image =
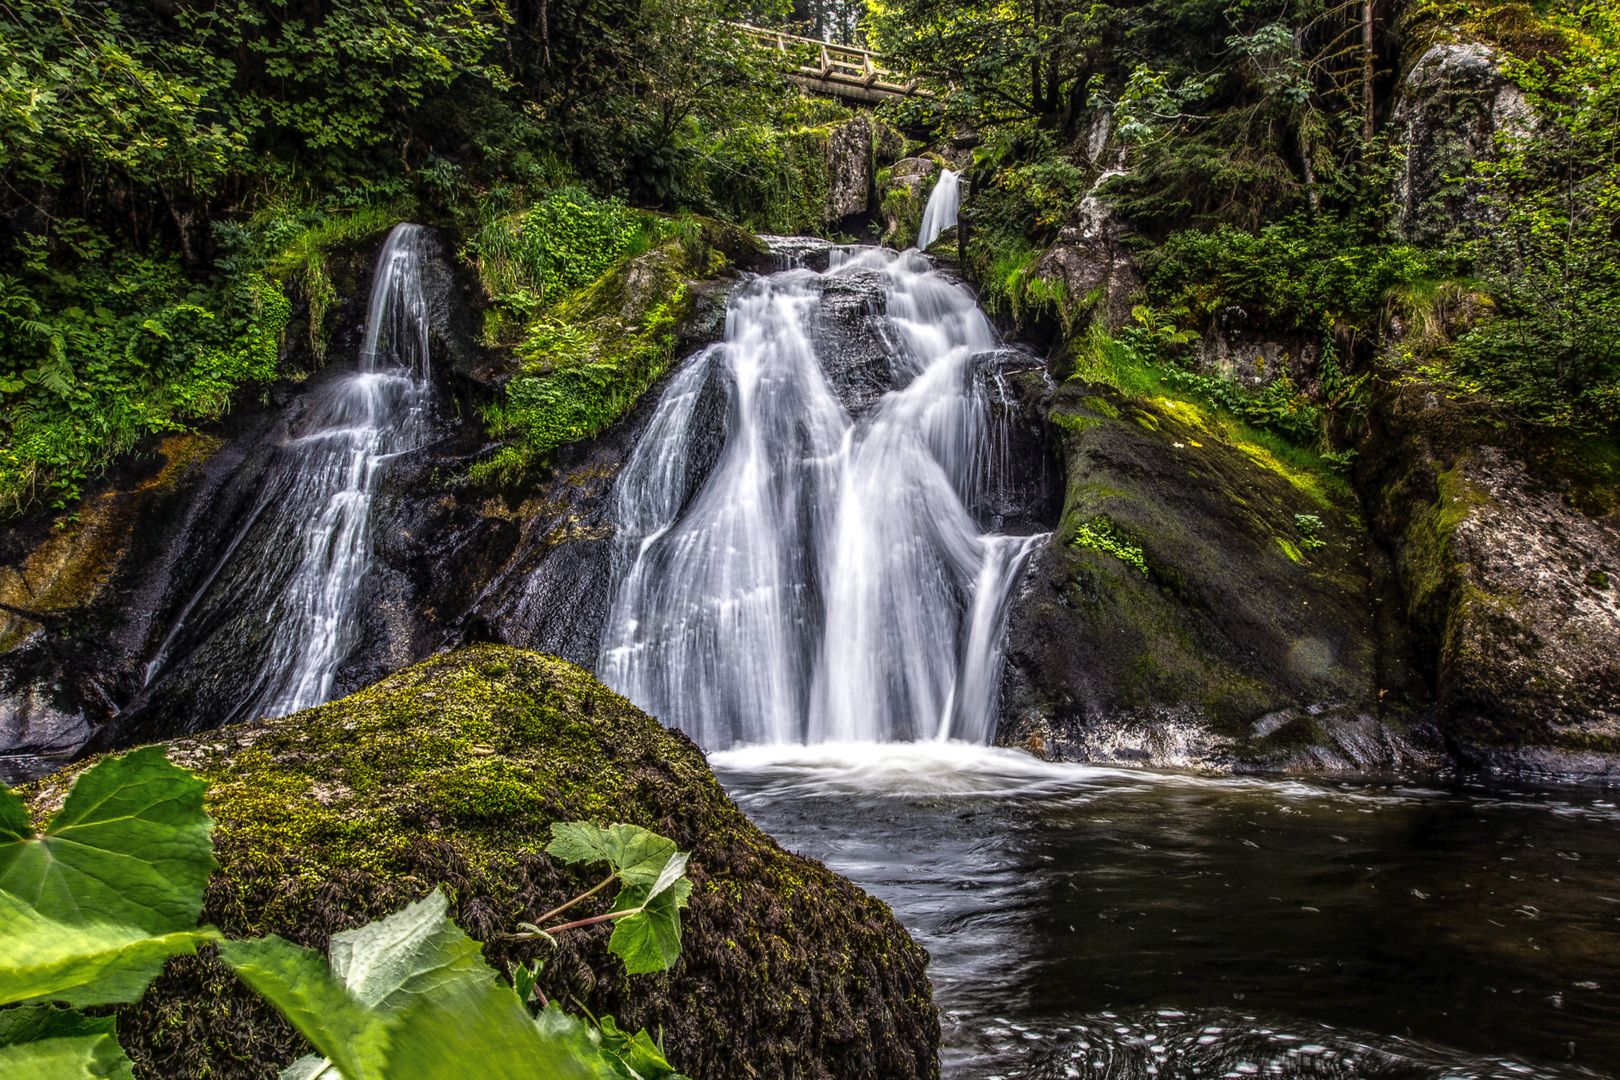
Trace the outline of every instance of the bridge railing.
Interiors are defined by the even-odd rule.
[[[932,96],[931,92],[919,87],[915,79],[901,81],[903,77],[882,66],[880,55],[861,48],[833,44],[776,30],[732,22],[732,27],[759,47],[777,51],[792,64],[789,75],[795,82],[833,94],[869,100]]]

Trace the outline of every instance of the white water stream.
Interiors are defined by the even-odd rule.
[[[354,605],[372,558],[371,516],[379,470],[389,457],[421,446],[426,433],[429,398],[428,308],[422,286],[423,232],[420,226],[402,223],[391,231],[378,258],[357,370],[315,391],[290,440],[279,450],[272,482],[267,482],[246,522],[177,621],[146,672],[148,685],[159,674],[188,617],[236,556],[248,534],[261,524],[275,534],[254,548],[256,560],[237,589],[236,606],[267,626],[267,656],[232,717],[285,715],[330,700],[336,672],[354,648]]]
[[[926,205],[920,225],[917,246],[918,250],[925,250],[947,229],[957,224],[960,198],[960,173],[948,169],[942,171]]]
[[[704,747],[839,740],[987,740],[991,736],[1009,591],[1038,538],[981,533],[967,508],[986,475],[988,394],[975,360],[997,348],[996,335],[967,290],[942,278],[921,255],[871,248],[836,250],[826,276],[801,268],[750,281],[731,297],[724,342],[693,358],[672,380],[646,433],[618,481],[614,592],[597,670],[603,680],[649,712],[687,731]],[[880,323],[893,389],[859,419],[850,416],[829,379],[811,323],[829,278],[879,273],[887,313]],[[717,375],[727,395],[723,449],[703,485],[690,495],[687,472],[699,435],[700,398]]]

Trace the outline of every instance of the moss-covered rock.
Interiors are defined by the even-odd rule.
[[[1434,685],[1440,726],[1463,756],[1494,766],[1556,772],[1616,772],[1620,733],[1620,599],[1614,584],[1620,567],[1620,456],[1613,446],[1516,428],[1483,401],[1455,400],[1434,387],[1411,383],[1384,387],[1374,399],[1359,481],[1368,494],[1375,527],[1394,552],[1417,657]],[[1561,764],[1553,754],[1522,755],[1524,746],[1566,751],[1575,756]]]
[[[274,933],[322,950],[333,933],[390,913],[443,883],[453,898],[454,917],[498,968],[539,956],[546,961],[539,985],[550,998],[662,1034],[669,1059],[692,1078],[897,1078],[937,1076],[938,1018],[925,972],[927,957],[880,903],[816,862],[788,854],[749,822],[721,790],[698,749],[564,661],[508,648],[481,645],[432,659],[348,698],[285,718],[216,731],[171,744],[172,758],[207,778],[221,870],[210,881],[204,916],[232,937]],[[555,863],[542,853],[552,821],[632,822],[667,835],[692,854],[694,892],[686,915],[683,957],[668,975],[629,977],[605,949],[605,926],[570,933],[554,948],[505,936],[598,881],[599,874]],[[141,1003],[120,1015],[120,1037],[146,1076],[268,1079],[306,1049],[292,1029],[215,962],[190,957],[173,963]],[[44,815],[65,795],[66,775],[48,780],[31,794],[35,810]]]
[[[1351,501],[1333,494],[1320,479],[1194,404],[1170,398],[1133,399],[1100,384],[1069,381],[1042,403],[1061,444],[1067,487],[1061,524],[1034,560],[1031,585],[1013,613],[999,741],[1055,757],[1214,767],[1352,768],[1400,763],[1414,757],[1385,669],[1370,591],[1368,536]]]

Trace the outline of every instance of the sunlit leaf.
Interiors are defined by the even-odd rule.
[[[562,822],[551,825],[553,839],[545,850],[550,855],[569,863],[606,861],[610,863],[625,885],[649,885],[656,880],[677,850],[674,842],[637,826],[625,824],[617,824],[604,828],[589,822]]]
[[[106,924],[135,926],[154,936],[195,928],[207,878],[217,865],[212,854],[212,822],[201,802],[208,783],[167,761],[163,747],[145,747],[118,758],[107,758],[79,776],[63,805],[41,836],[27,838],[17,824],[14,810],[0,811],[7,831],[0,833],[0,888],[55,920],[72,925]]]
[[[135,927],[99,923],[67,924],[50,919],[7,893],[0,892],[0,939],[5,945],[0,960],[0,1004],[36,1001],[61,1001],[78,1006],[132,1002],[139,998],[170,956],[194,953],[199,944],[219,938],[216,932],[206,929],[152,936]]]
[[[74,1011],[42,1006],[0,1011],[0,1075],[9,1080],[133,1080],[133,1065],[116,1041],[114,1017],[89,1017]]]
[[[681,925],[679,909],[686,906],[693,886],[688,879],[680,878],[656,895],[650,895],[651,885],[633,886],[623,890],[615,900],[612,910],[619,911],[645,907],[641,912],[616,920],[609,944],[610,951],[621,957],[630,975],[666,971],[679,957],[681,949]]]

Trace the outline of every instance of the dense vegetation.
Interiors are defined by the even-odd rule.
[[[738,38],[727,21],[786,22],[832,40],[866,41],[935,92],[879,111],[921,143],[974,145],[961,253],[991,306],[1018,322],[1059,324],[1075,369],[1132,369],[1305,444],[1354,422],[1369,364],[1490,399],[1518,421],[1609,435],[1620,420],[1620,73],[1620,32],[1612,6],[1564,0],[1455,4],[1437,0],[868,0],[733,5],[726,0],[431,0],[427,3],[239,0],[206,8],[76,0],[6,0],[0,25],[0,350],[0,505],[71,504],[85,478],[145,436],[219,416],[245,393],[289,372],[279,367],[293,297],[309,304],[311,358],[321,362],[326,250],[408,216],[459,226],[491,299],[485,341],[513,352],[520,376],[484,412],[490,431],[511,444],[481,475],[511,479],[564,442],[599,431],[663,371],[683,298],[670,289],[633,325],[610,326],[604,315],[619,296],[597,279],[657,252],[670,279],[710,267],[693,213],[769,232],[825,232],[827,126],[850,111],[786,83],[781,59]],[[1493,47],[1539,118],[1448,188],[1485,210],[1453,228],[1397,231],[1389,196],[1403,160],[1389,123],[1397,85],[1425,48],[1448,40]],[[1101,297],[1072,294],[1040,261],[1090,193],[1112,207],[1144,276],[1131,325],[1092,325]],[[1232,309],[1317,359],[1263,402],[1190,366]]]

